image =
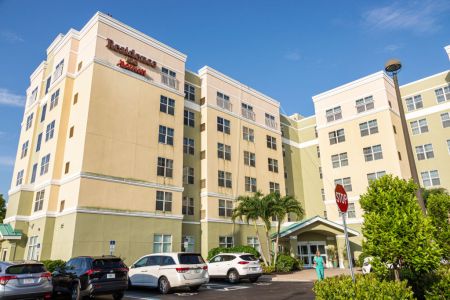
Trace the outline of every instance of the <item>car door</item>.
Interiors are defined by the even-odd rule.
[[[221,276],[226,276],[228,272],[229,269],[233,267],[233,261],[236,257],[233,255],[223,255],[219,270]]]
[[[140,259],[131,266],[128,274],[132,285],[143,285],[145,284],[144,277],[145,273],[149,271],[143,272],[145,267],[147,266],[148,257],[147,256]]]
[[[221,264],[223,260],[222,255],[218,255],[214,257],[208,262],[208,272],[210,276],[219,276],[221,275],[219,271],[220,269],[220,264]]]
[[[157,287],[160,273],[161,257],[162,256],[149,256],[146,266],[144,269],[146,274],[144,279],[145,281],[145,285],[148,286],[153,287]]]

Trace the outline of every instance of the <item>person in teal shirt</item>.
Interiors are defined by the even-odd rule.
[[[316,255],[313,260],[314,262],[314,267],[316,268],[316,272],[318,277],[319,282],[320,281],[324,279],[324,261],[322,257],[320,255],[320,251],[316,251]]]

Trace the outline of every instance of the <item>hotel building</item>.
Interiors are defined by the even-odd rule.
[[[174,251],[197,251],[206,256],[209,249],[219,246],[249,245],[266,252],[266,240],[258,241],[254,226],[238,220],[234,225],[230,217],[237,197],[259,191],[265,194],[274,191],[295,196],[305,209],[306,218],[298,223],[286,217],[282,233],[282,247],[301,258],[308,267],[316,248],[326,255],[326,245],[335,245],[341,254],[344,244],[342,223],[334,199],[334,183],[342,183],[348,191],[350,203],[348,215],[353,250],[357,255],[361,250],[362,213],[358,201],[371,180],[388,173],[409,179],[410,175],[393,82],[384,72],[379,72],[313,97],[316,114],[310,117],[281,115],[279,102],[206,65],[196,73],[186,70],[186,55],[102,13],[97,13],[83,28],[59,35],[47,50],[47,58],[31,75],[5,221],[0,227],[2,260],[33,259],[66,259],[80,255],[100,255],[112,252],[130,263],[145,253]],[[425,186],[450,187],[450,154],[450,112],[449,70],[401,87],[419,172]],[[262,239],[264,230],[262,224],[257,224]]]

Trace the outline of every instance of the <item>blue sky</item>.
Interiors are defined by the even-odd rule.
[[[445,0],[397,1],[267,1],[228,0],[224,1],[199,0],[145,1],[43,1],[0,0],[0,128],[0,193],[7,194],[10,184],[23,114],[24,95],[29,83],[29,76],[44,58],[46,49],[58,33],[65,33],[71,28],[79,29],[98,11],[109,13],[119,20],[188,55],[187,68],[195,71],[203,66],[208,65],[282,102],[282,112],[289,114],[296,112],[308,116],[314,114],[311,96],[382,69],[385,61],[392,57],[400,57],[404,67],[400,76],[400,83],[406,83],[448,69],[449,61],[442,47],[450,44],[450,2]]]

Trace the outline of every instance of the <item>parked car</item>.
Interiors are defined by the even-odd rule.
[[[0,262],[0,299],[51,299],[52,293],[51,273],[47,271],[45,267],[42,263],[34,261],[24,261],[20,262]]]
[[[53,286],[54,294],[70,294],[72,298],[77,300],[86,296],[90,297],[98,295],[112,294],[114,299],[122,299],[128,286],[128,269],[120,258],[112,256],[105,256],[95,257],[83,256],[70,259],[63,268],[58,268],[53,274]]]
[[[130,266],[129,277],[129,286],[135,286],[158,287],[160,294],[168,294],[171,288],[180,287],[187,287],[192,291],[197,291],[201,285],[209,281],[208,268],[201,255],[196,253],[159,253],[144,256],[138,259],[134,264]]]
[[[230,283],[234,283],[239,282],[240,279],[248,279],[252,282],[256,282],[262,274],[262,269],[259,261],[253,254],[245,253],[222,253],[213,257],[208,263],[208,268],[209,274],[211,278],[226,278]]]

